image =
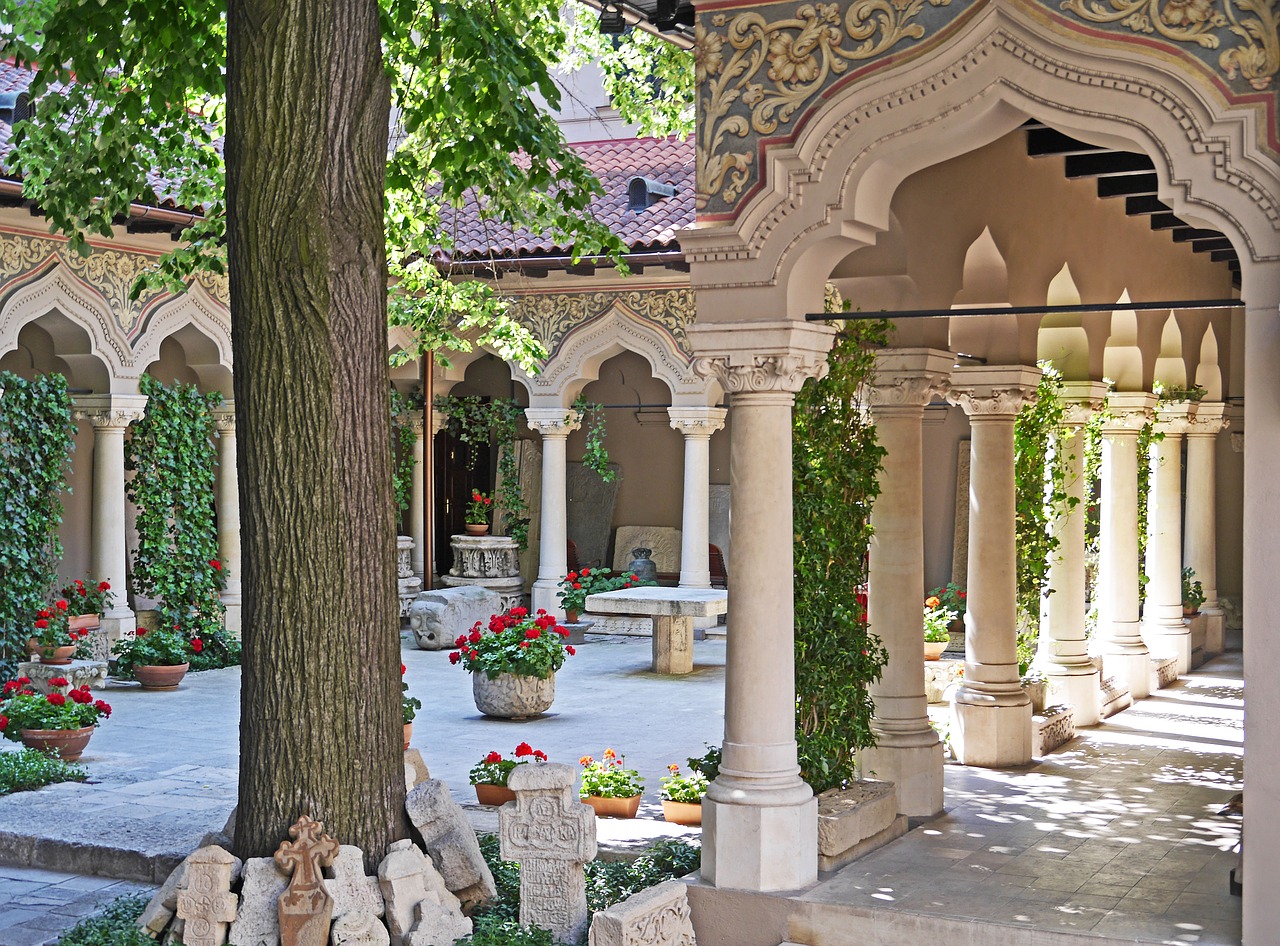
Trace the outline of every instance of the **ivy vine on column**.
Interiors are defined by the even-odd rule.
[[[193,670],[238,661],[238,645],[222,628],[223,607],[219,598],[224,582],[217,541],[215,508],[216,428],[211,410],[223,404],[221,394],[201,394],[194,386],[178,383],[168,387],[149,375],[142,375],[140,390],[148,399],[144,416],[132,425],[125,467],[134,473],[126,492],[137,509],[136,528],[139,544],[133,560],[132,591],[157,600],[163,628],[177,625],[182,633],[203,642],[203,648],[192,660]]]
[[[593,471],[605,482],[612,482],[616,477],[616,471],[610,467],[609,455],[605,446],[606,424],[604,409],[600,403],[588,402],[581,393],[574,401],[571,408],[581,417],[585,443],[582,461],[585,466]]]
[[[16,675],[16,664],[24,654],[32,619],[54,586],[63,549],[57,532],[62,520],[61,494],[65,491],[69,458],[74,446],[74,428],[66,379],[60,374],[43,374],[30,381],[6,371],[0,374],[0,577],[0,673],[5,679]]]
[[[390,394],[390,402],[393,456],[393,493],[398,513],[404,513],[409,507],[414,478],[419,475],[414,462],[413,449],[417,434],[407,420],[407,414],[424,409],[424,399],[420,393],[404,394],[392,387]]]

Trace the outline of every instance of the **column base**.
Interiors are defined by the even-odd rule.
[[[1215,609],[1202,609],[1201,614],[1205,620],[1205,635],[1204,652],[1206,659],[1211,656],[1223,653],[1225,649],[1225,612]]]
[[[952,745],[958,760],[965,765],[994,768],[1030,764],[1032,757],[1032,708],[1026,691],[989,693],[962,686],[952,698]]]
[[[1151,669],[1150,654],[1146,646],[1136,648],[1128,648],[1119,652],[1104,652],[1103,656],[1105,672],[1114,678],[1129,690],[1131,698],[1135,701],[1146,698],[1150,695],[1150,681]]]
[[[859,767],[868,777],[894,782],[897,799],[897,813],[909,816],[931,816],[942,812],[944,803],[944,752],[941,742],[931,728],[934,743],[925,745],[893,745],[893,739],[885,734],[877,734],[878,745],[872,748],[861,750],[859,754]]]
[[[100,633],[105,636],[108,647],[124,637],[135,635],[137,628],[137,622],[135,613],[126,607],[103,615],[100,619]]]
[[[766,807],[718,802],[704,797],[703,806],[701,874],[703,881],[713,886],[762,892],[799,890],[816,882],[818,858],[818,801],[812,795],[800,804]]]
[[[653,616],[652,621],[653,625],[652,646],[652,671],[661,674],[687,674],[693,671],[693,619],[689,617],[669,616]]]
[[[545,609],[548,613],[563,619],[565,614],[558,596],[559,586],[559,580],[541,579],[535,581],[531,589],[531,609],[535,614],[540,609]]]
[[[242,617],[242,606],[239,600],[232,602],[223,601],[225,610],[224,617],[224,626],[227,633],[237,639],[241,639]]]
[[[1101,681],[1099,671],[1091,664],[1080,667],[1074,667],[1049,664],[1044,668],[1050,682],[1050,704],[1067,703],[1073,708],[1073,721],[1077,727],[1097,725],[1101,718]]]
[[[1163,656],[1174,656],[1177,661],[1177,672],[1180,676],[1190,671],[1193,646],[1190,628],[1180,620],[1177,625],[1159,623],[1143,624],[1143,636],[1150,651]]]

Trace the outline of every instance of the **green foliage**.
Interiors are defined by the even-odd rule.
[[[177,624],[148,631],[139,627],[135,635],[123,637],[112,646],[112,654],[115,664],[114,671],[118,676],[131,677],[136,666],[177,666],[190,662],[196,654],[196,641],[203,651],[203,639],[199,637],[190,637]]]
[[[414,462],[413,449],[417,436],[409,416],[411,412],[422,410],[423,400],[420,394],[404,395],[392,387],[390,394],[391,425],[393,452],[393,492],[397,509],[402,513],[408,510],[415,476],[419,475]]]
[[[154,946],[154,941],[141,932],[137,925],[137,920],[149,902],[150,896],[146,894],[134,894],[118,898],[93,915],[81,921],[63,934],[55,946]]]
[[[644,780],[637,770],[625,767],[624,756],[618,756],[612,748],[606,748],[599,761],[590,756],[584,756],[579,760],[583,768],[579,793],[581,797],[595,796],[605,798],[630,798],[642,793]]]
[[[1156,394],[1160,403],[1191,402],[1200,402],[1208,393],[1206,388],[1197,384],[1190,386],[1171,386],[1157,380],[1152,385],[1152,392]]]
[[[74,446],[70,399],[65,378],[59,374],[46,374],[29,381],[8,372],[0,373],[0,573],[3,577],[3,591],[0,595],[0,676],[14,676],[18,660],[25,659],[25,646],[33,619],[54,584],[62,549],[57,531],[62,519],[61,495],[65,489],[69,457]]]
[[[938,643],[949,641],[948,625],[957,618],[956,612],[941,605],[930,606],[929,601],[939,600],[932,596],[927,599],[923,609],[923,638],[925,642]]]
[[[1019,628],[1019,663],[1028,665],[1034,657],[1039,629],[1041,599],[1051,593],[1048,574],[1060,541],[1050,531],[1050,524],[1061,512],[1073,508],[1080,500],[1067,496],[1066,459],[1081,447],[1073,429],[1065,425],[1067,410],[1061,373],[1049,362],[1039,362],[1041,373],[1034,403],[1024,406],[1017,416],[1014,427],[1016,508],[1015,529],[1017,551],[1016,588]]]
[[[865,599],[854,592],[866,583],[871,506],[879,492],[878,476],[883,453],[858,392],[871,379],[875,358],[869,346],[884,344],[889,326],[883,321],[848,322],[828,357],[829,373],[822,381],[809,380],[797,396],[793,416],[793,467],[796,722],[801,773],[817,793],[855,779],[856,750],[875,744],[870,722],[875,709],[868,688],[880,676],[889,654],[867,625]]]
[[[477,920],[481,917],[492,921],[517,920],[519,912],[519,865],[515,862],[502,860],[500,852],[500,842],[497,834],[480,834],[478,838],[481,852],[494,878],[496,893],[494,900],[477,914]]]
[[[579,572],[570,572],[560,581],[557,596],[566,612],[581,612],[585,610],[585,599],[592,595],[637,586],[655,585],[653,581],[640,582],[634,573],[620,573],[616,575],[606,568],[584,568]]]
[[[491,615],[487,631],[482,631],[479,622],[466,634],[460,635],[455,642],[456,650],[449,655],[450,662],[474,673],[485,673],[489,679],[496,679],[501,672],[546,679],[563,665],[567,655],[575,654],[575,649],[564,642],[570,633],[542,610],[535,616],[530,617],[526,608],[515,607],[501,615]]]
[[[706,743],[708,751],[699,757],[690,757],[686,759],[689,768],[704,775],[709,780],[713,780],[719,775],[719,769],[722,759],[722,748],[718,746],[712,746]]]
[[[218,595],[223,586],[222,565],[218,557],[214,495],[216,461],[212,410],[223,402],[220,394],[201,395],[192,385],[166,386],[149,375],[143,375],[139,390],[149,398],[144,416],[134,423],[125,468],[135,473],[126,490],[137,511],[138,546],[133,567],[134,592],[160,600],[161,627],[177,625],[187,640],[213,638],[220,634],[223,608]]]
[[[597,403],[587,402],[583,396],[579,395],[572,404],[572,410],[580,415],[584,427],[585,443],[582,461],[585,466],[593,471],[605,482],[612,482],[617,474],[609,465],[609,456],[604,444],[606,433],[606,422],[603,406]]]
[[[1198,611],[1206,599],[1201,582],[1195,578],[1196,573],[1192,567],[1188,566],[1182,569],[1181,586],[1181,597],[1183,607],[1193,613]]]
[[[35,790],[46,785],[69,781],[85,781],[88,772],[81,766],[62,761],[54,751],[44,752],[25,748],[18,751],[0,753],[0,796],[17,792]]]
[[[1146,589],[1149,579],[1145,567],[1149,522],[1149,504],[1152,476],[1150,465],[1151,445],[1163,440],[1164,436],[1163,432],[1156,431],[1153,422],[1146,422],[1138,434],[1137,449],[1138,470],[1137,475],[1137,501],[1138,581],[1140,606],[1145,603]]]
[[[473,934],[458,941],[455,946],[513,946],[558,946],[558,942],[551,931],[535,926],[521,926],[517,918],[499,918],[492,915],[486,915],[475,919]]]
[[[668,766],[669,774],[661,778],[663,799],[690,804],[700,804],[709,786],[709,781],[706,776],[696,769],[688,775],[680,775],[679,766],[674,763]]]
[[[954,581],[950,581],[944,586],[937,587],[930,591],[929,596],[938,598],[942,608],[954,612],[956,617],[961,617],[967,612],[967,593],[962,585]]]
[[[439,396],[434,401],[435,410],[447,415],[446,428],[449,434],[468,446],[466,466],[473,471],[476,461],[475,445],[492,443],[498,452],[497,471],[499,482],[495,497],[502,511],[502,528],[507,535],[515,539],[521,552],[527,548],[530,520],[527,503],[523,498],[519,474],[519,458],[514,446],[521,422],[525,419],[524,411],[514,400],[498,398],[488,400],[478,397]]]

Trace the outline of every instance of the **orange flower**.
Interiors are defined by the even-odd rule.
[[[606,748],[603,754],[603,758],[608,759],[612,759],[616,758],[616,752],[611,748]]]
[[[595,760],[590,756],[584,756],[579,759],[579,763],[585,767],[592,764]]]
[[[931,596],[925,599],[925,605],[930,608],[937,608],[941,603],[939,598],[935,596]]]
[[[668,765],[668,769],[673,775],[679,772],[679,768],[678,764],[673,763]]]

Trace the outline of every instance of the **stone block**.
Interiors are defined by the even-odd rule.
[[[385,908],[377,878],[364,874],[363,853],[359,847],[351,845],[341,845],[332,865],[324,870],[325,885],[333,901],[332,917],[336,920],[350,913],[367,914],[377,917],[384,915]]]
[[[442,780],[427,779],[411,790],[406,799],[406,810],[412,823],[421,835],[425,846],[448,889],[469,909],[493,899],[497,894],[491,872],[480,851],[475,832],[464,812],[453,799],[446,784]]]
[[[450,946],[458,937],[471,933],[471,921],[462,916],[460,902],[450,891],[428,857],[410,839],[393,842],[379,867],[378,876],[386,913],[386,922],[392,946],[420,946],[411,941],[411,936],[426,919],[427,924],[418,940],[425,945],[433,930],[449,931],[462,930],[443,942],[441,946]]]
[[[682,530],[670,527],[648,526],[619,526],[616,530],[612,568],[616,571],[625,571],[633,557],[633,549],[639,547],[651,549],[651,560],[656,564],[658,571],[664,573],[679,573],[681,566]]]
[[[288,886],[289,875],[278,867],[272,857],[248,858],[244,863],[239,912],[228,933],[229,942],[238,946],[279,946],[280,940],[278,901]]]
[[[1060,705],[1047,708],[1045,714],[1033,717],[1034,728],[1033,756],[1039,757],[1069,742],[1075,737],[1074,712],[1071,706]]]
[[[895,787],[892,782],[864,780],[849,788],[825,792],[818,796],[818,849],[820,856],[836,859],[865,840],[878,834],[892,825],[898,815]]]
[[[176,914],[179,894],[187,888],[188,865],[196,856],[206,857],[214,850],[227,854],[224,845],[202,845],[172,870],[150,901],[137,921],[140,929],[153,938],[158,938],[170,924]],[[231,859],[229,881],[232,885],[240,879],[242,871],[241,860],[228,854]]]
[[[653,618],[653,631],[651,651],[653,672],[664,674],[684,674],[691,673],[693,669],[693,640],[694,636],[693,619],[686,617],[657,616]]]
[[[952,698],[951,719],[951,741],[958,761],[966,765],[995,768],[1030,763],[1032,756],[1032,711],[1029,699],[1023,690],[1016,694],[1001,694],[997,699],[980,692],[972,695],[962,686]]]
[[[186,859],[186,887],[179,891],[177,899],[177,915],[183,920],[182,941],[185,946],[221,946],[226,943],[227,927],[237,916],[237,897],[230,892],[232,867],[238,861],[230,853],[218,847],[201,848]]]
[[[682,882],[673,880],[642,891],[594,915],[591,922],[588,942],[589,946],[696,946],[696,939],[692,923],[686,885]]]
[[[430,777],[428,768],[422,757],[420,750],[412,748],[405,751],[404,758],[406,781],[406,793],[410,792],[417,785]]]
[[[101,689],[106,683],[108,665],[105,660],[73,660],[70,664],[60,665],[43,664],[37,661],[19,662],[18,667],[18,676],[27,676],[31,681],[31,688],[43,694],[51,693],[52,689],[48,681],[57,678],[67,679],[69,688],[76,688],[87,685],[92,689]]]
[[[704,798],[702,835],[703,839],[702,877],[704,881],[717,887],[745,889],[766,892],[799,890],[817,880],[817,798],[810,797],[802,803],[770,806],[728,804]]]
[[[419,648],[427,650],[444,650],[452,648],[457,637],[469,631],[478,620],[485,627],[490,616],[499,612],[501,603],[499,593],[478,585],[469,585],[418,593],[409,610],[409,625]]]
[[[386,927],[379,917],[371,914],[356,912],[347,913],[333,922],[330,934],[330,946],[390,946],[390,937]]]

